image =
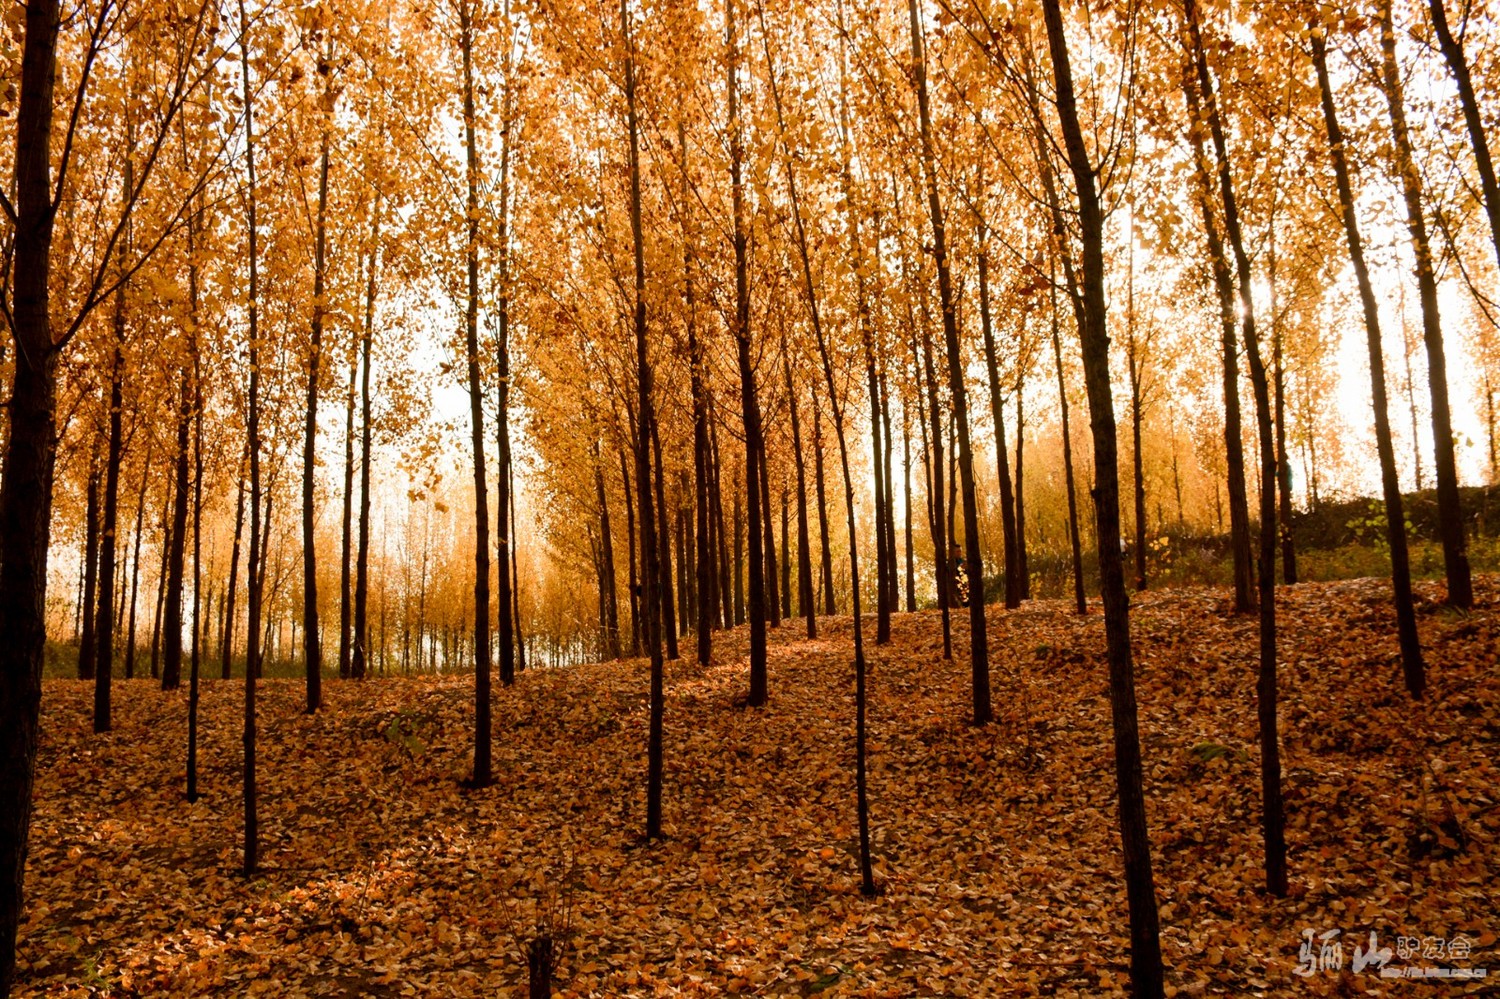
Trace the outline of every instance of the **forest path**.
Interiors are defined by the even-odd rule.
[[[261,686],[262,875],[247,883],[239,874],[239,682],[204,682],[199,804],[183,802],[186,691],[163,693],[146,680],[120,681],[115,732],[93,735],[88,685],[48,680],[20,959],[22,995],[508,995],[524,978],[505,913],[511,900],[568,897],[575,934],[559,995],[1123,995],[1127,956],[1101,616],[1075,617],[1063,602],[1038,602],[1013,613],[990,608],[997,724],[969,726],[966,625],[955,617],[955,660],[943,661],[936,612],[895,616],[891,645],[870,648],[870,793],[879,899],[859,897],[853,798],[853,686],[848,618],[820,619],[820,640],[807,642],[800,619],[770,631],[770,704],[756,711],[735,705],[747,686],[743,629],[717,638],[715,665],[667,664],[665,842],[643,848],[647,668],[642,660],[527,672],[495,694],[495,787],[462,791],[472,749],[472,680],[455,676],[325,683],[326,710],[302,716],[300,682],[272,679]],[[1228,617],[1226,592],[1194,589],[1135,595],[1133,620],[1146,777],[1168,983],[1182,994],[1339,993],[1334,971],[1294,979],[1303,930],[1341,930],[1346,977],[1358,942],[1466,935],[1475,966],[1500,975],[1499,881],[1500,579],[1481,576],[1473,614],[1441,609],[1436,584],[1418,586],[1433,692],[1416,710],[1401,690],[1387,586],[1374,579],[1282,589],[1282,725],[1293,895],[1276,901],[1260,893],[1254,619]],[[1352,977],[1357,988],[1399,989],[1371,967]]]

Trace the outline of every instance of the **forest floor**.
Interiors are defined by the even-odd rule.
[[[241,877],[240,683],[204,683],[199,803],[183,800],[186,691],[163,693],[145,681],[117,682],[115,731],[93,735],[88,685],[48,680],[20,959],[21,995],[522,996],[525,967],[511,929],[567,904],[573,934],[555,986],[561,996],[971,996],[1124,994],[1128,947],[1101,616],[1042,601],[1015,612],[989,609],[998,723],[972,727],[967,656],[944,661],[937,613],[896,616],[891,644],[870,651],[870,795],[878,898],[859,896],[853,780],[853,693],[849,618],[820,619],[820,640],[805,642],[800,620],[772,632],[769,706],[745,710],[744,629],[719,638],[715,667],[667,666],[665,842],[643,847],[647,669],[641,661],[528,672],[495,693],[495,786],[464,791],[472,750],[472,680],[432,677],[325,684],[327,709],[308,718],[297,681],[265,681],[260,704],[262,873]],[[1230,616],[1225,591],[1189,589],[1137,595],[1132,620],[1149,813],[1169,994],[1455,994],[1493,987],[1500,974],[1500,577],[1481,577],[1472,614],[1439,607],[1440,583],[1418,587],[1431,696],[1415,706],[1402,690],[1387,584],[1374,580],[1293,586],[1279,591],[1283,753],[1292,890],[1284,900],[1263,894],[1255,701],[1256,618]],[[1387,969],[1487,968],[1486,982],[1393,980],[1365,961],[1372,929]],[[1328,965],[1298,976],[1305,930]],[[954,617],[955,650],[967,648],[967,621]],[[1462,935],[1469,953],[1436,955]]]

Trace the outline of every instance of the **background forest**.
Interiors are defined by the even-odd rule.
[[[507,688],[520,670],[646,656],[652,664],[646,839],[661,837],[663,662],[746,657],[749,706],[767,703],[767,636],[849,630],[856,666],[861,887],[874,894],[865,771],[866,645],[885,646],[901,613],[936,611],[944,657],[968,660],[971,721],[993,721],[990,666],[1015,650],[986,637],[986,605],[1051,599],[1104,618],[1136,992],[1161,989],[1135,718],[1127,592],[1190,583],[1225,587],[1229,613],[1256,616],[1265,889],[1287,892],[1277,736],[1277,583],[1389,576],[1389,622],[1408,696],[1428,690],[1412,578],[1442,578],[1434,602],[1473,609],[1476,575],[1499,567],[1495,392],[1500,389],[1500,191],[1491,157],[1500,34],[1489,0],[1196,0],[626,1],[448,0],[378,4],[268,0],[39,0],[10,8],[0,49],[1,109],[17,140],[3,148],[6,420],[0,613],[6,866],[24,869],[43,675],[91,680],[93,730],[111,730],[116,677],[191,686],[186,781],[196,799],[198,679],[244,677],[245,873],[256,870],[255,677],[295,677],[308,715],[324,704],[324,679],[433,672],[474,678],[472,786],[491,783],[492,669]],[[13,939],[22,903],[19,872],[0,919]]]

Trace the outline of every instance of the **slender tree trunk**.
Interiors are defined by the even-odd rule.
[[[1068,163],[1074,178],[1083,248],[1081,288],[1084,324],[1081,335],[1095,454],[1095,504],[1100,575],[1104,606],[1119,813],[1130,921],[1132,993],[1138,999],[1156,999],[1164,994],[1156,901],[1145,810],[1129,627],[1129,608],[1119,547],[1119,494],[1116,435],[1110,379],[1103,254],[1103,214],[1077,111],[1060,0],[1044,0],[1043,10],[1055,78],[1057,107]]]
[[[951,620],[950,608],[952,589],[950,580],[948,532],[944,499],[944,468],[942,422],[935,365],[929,327],[924,323],[921,335],[922,341],[923,362],[928,398],[928,417],[931,423],[930,452],[930,484],[928,493],[931,510],[931,525],[936,575],[936,587],[943,637],[944,659],[952,659]]]
[[[689,179],[686,130],[683,121],[678,119],[678,142],[681,158],[681,184],[684,300],[685,304],[693,428],[695,541],[696,599],[696,661],[703,666],[710,666],[712,651],[712,632],[719,610],[713,591],[715,578],[712,518],[710,507],[710,448],[703,348],[698,335],[695,289],[694,243],[687,214],[689,201]]]
[[[834,590],[825,478],[821,409],[817,400],[816,384],[814,382],[812,392],[814,473],[819,525],[819,537],[824,613],[830,616],[837,614]]]
[[[1020,595],[1023,600],[1031,600],[1031,590],[1026,539],[1026,529],[1024,491],[1024,443],[1025,423],[1024,400],[1024,369],[1018,375],[1016,390],[1017,421],[1016,426],[1015,494],[1016,504],[1016,542]]]
[[[1051,310],[1051,334],[1058,385],[1061,414],[1064,473],[1068,514],[1068,534],[1072,560],[1075,606],[1078,614],[1082,615],[1087,613],[1081,550],[1081,541],[1072,452],[1069,402],[1060,344],[1060,326],[1056,290],[1055,255],[1053,257],[1053,272],[1050,283]]]
[[[1277,548],[1277,464],[1267,372],[1256,331],[1251,295],[1251,266],[1244,250],[1222,119],[1219,114],[1199,28],[1195,0],[1186,0],[1185,9],[1198,85],[1214,145],[1226,233],[1235,254],[1240,296],[1240,311],[1255,403],[1258,454],[1262,465],[1259,486],[1260,537],[1258,571],[1259,641],[1260,662],[1256,692],[1261,750],[1262,827],[1267,891],[1276,896],[1287,893],[1286,853],[1277,706],[1278,693],[1276,656],[1275,571]]]
[[[355,393],[359,364],[359,352],[354,350],[351,355],[346,400],[346,421],[343,495],[341,520],[340,609],[339,634],[340,638],[338,667],[340,679],[349,679],[352,673],[352,572],[354,556],[353,541],[354,440]]]
[[[368,621],[371,484],[373,456],[373,427],[371,373],[374,310],[376,305],[381,231],[381,196],[377,194],[374,205],[367,279],[365,291],[365,311],[360,346],[361,360],[360,399],[361,421],[360,492],[358,516],[353,615],[351,642],[350,677],[363,680],[368,673],[370,647]],[[476,445],[483,436],[475,436]]]
[[[894,451],[888,380],[886,369],[882,366],[880,377],[883,456],[881,469],[884,479],[884,493],[886,501],[882,516],[883,527],[886,537],[887,570],[886,575],[888,589],[887,606],[893,614],[900,610],[900,594],[896,537],[894,503],[893,457]]]
[[[640,656],[644,640],[641,612],[641,590],[637,559],[637,549],[638,535],[635,529],[634,499],[626,454],[622,449],[619,454],[624,498],[626,507],[628,546],[628,582],[632,632],[631,647],[631,656]]]
[[[162,628],[168,571],[170,526],[171,520],[171,499],[170,490],[165,490],[160,520],[161,530],[159,549],[160,558],[158,568],[156,597],[153,607],[152,627],[149,652],[151,678],[160,677],[160,657]],[[180,675],[177,682],[180,686]]]
[[[774,522],[772,506],[772,494],[769,482],[769,466],[764,437],[762,432],[757,461],[757,468],[760,478],[761,524],[765,562],[766,617],[768,627],[779,627],[781,622],[780,599],[780,588],[778,584],[777,553],[774,534]]]
[[[1276,228],[1274,214],[1270,225],[1268,262],[1268,277],[1272,330],[1274,411],[1278,464],[1278,518],[1283,579],[1286,584],[1294,584],[1298,581],[1292,518],[1292,474],[1287,442],[1282,323],[1277,301],[1277,280]],[[1175,432],[1173,442],[1173,473],[1177,504],[1179,529],[1183,519],[1183,505],[1177,460]]]
[[[127,679],[134,678],[135,670],[137,612],[140,574],[140,558],[144,524],[145,499],[148,488],[151,463],[151,446],[148,440],[147,457],[143,468],[141,486],[139,490],[132,545],[131,576],[126,647],[125,674]]]
[[[321,705],[321,647],[319,621],[315,520],[315,494],[317,455],[317,419],[322,357],[322,342],[326,287],[326,219],[330,157],[329,122],[325,119],[321,128],[318,197],[315,222],[314,284],[309,346],[305,413],[302,490],[304,664],[306,685],[305,713],[314,714]],[[325,116],[333,113],[332,67],[324,76],[323,111]],[[330,34],[325,58],[331,63],[332,43]]]
[[[1145,591],[1148,586],[1146,559],[1147,550],[1146,498],[1142,433],[1144,413],[1144,399],[1141,349],[1136,333],[1134,294],[1134,272],[1133,261],[1135,236],[1133,214],[1127,221],[1127,363],[1129,378],[1132,437],[1132,455],[1136,578],[1134,587],[1139,591]]]
[[[737,562],[731,567],[731,542],[738,544],[738,519],[736,515],[734,539],[730,534],[725,521],[722,485],[722,466],[716,423],[710,421],[710,439],[712,456],[715,532],[718,543],[721,599],[723,603],[723,619],[725,628],[730,629],[737,623],[736,614],[737,607],[741,621],[743,605],[742,591],[736,581],[739,577],[739,566]]]
[[[227,588],[221,604],[222,622],[221,654],[222,658],[222,679],[231,679],[231,661],[235,623],[235,607],[244,516],[248,454],[248,447],[244,461],[241,465],[237,488],[235,523]]]
[[[1233,274],[1214,214],[1212,184],[1213,170],[1208,161],[1201,129],[1191,124],[1188,131],[1193,148],[1199,189],[1199,201],[1220,310],[1221,344],[1223,359],[1224,432],[1236,613],[1246,613],[1255,606],[1255,594],[1251,585],[1252,571],[1238,376],[1238,334]],[[1202,121],[1200,92],[1190,70],[1183,83],[1191,123]]]
[[[473,474],[475,498],[474,660],[475,664],[475,751],[471,782],[474,787],[486,787],[492,782],[491,763],[490,647],[489,624],[490,592],[489,511],[485,466],[483,412],[483,387],[480,374],[478,332],[479,266],[479,188],[482,182],[477,146],[473,64],[473,13],[469,0],[459,0],[460,44],[463,69],[462,93],[466,155],[466,247],[467,294],[465,318],[468,387],[470,399]],[[356,624],[355,657],[359,657],[360,638]]]
[[[122,409],[123,405],[124,345],[126,329],[125,288],[122,283],[115,295],[109,393],[108,436],[101,514],[101,532],[98,607],[96,626],[98,664],[95,673],[93,724],[95,732],[109,731],[111,727],[111,690],[115,642],[114,623],[119,482],[123,451]],[[129,188],[129,159],[127,155],[126,184]]]
[[[817,638],[816,620],[817,616],[816,602],[813,587],[809,523],[808,519],[805,459],[803,455],[801,429],[796,387],[793,378],[790,360],[784,342],[783,347],[783,365],[788,395],[796,484],[797,511],[798,593],[798,610],[806,619],[806,637],[810,640]]]
[[[1009,610],[1020,606],[1022,586],[1019,571],[1015,506],[1005,429],[1004,404],[998,367],[998,360],[990,310],[987,251],[984,245],[984,223],[980,222],[980,247],[978,255],[978,281],[982,330],[992,415],[995,430],[997,471],[999,483],[1004,560],[1004,604]]]
[[[910,411],[904,397],[902,410],[903,448],[904,527],[905,541],[905,575],[906,611],[913,614],[917,609],[915,580],[911,472],[910,427]]]
[[[789,515],[790,500],[788,486],[783,478],[780,496],[781,500],[781,549],[782,557],[780,565],[781,576],[780,581],[781,611],[784,620],[792,618],[790,582]]]
[[[247,648],[244,693],[243,761],[243,803],[244,831],[243,874],[248,878],[258,870],[258,828],[256,768],[256,684],[260,669],[260,635],[264,573],[256,569],[261,560],[261,503],[262,489],[260,439],[260,372],[258,243],[253,100],[249,66],[249,24],[243,0],[238,1],[244,110],[245,157],[247,176],[248,304],[248,352],[247,443],[250,485],[250,541],[247,568]]]
[[[643,588],[642,603],[645,615],[645,636],[650,664],[650,686],[645,839],[648,843],[662,837],[663,734],[664,724],[664,667],[661,643],[661,598],[658,592],[657,570],[667,561],[658,554],[653,504],[651,447],[655,430],[652,373],[647,346],[646,278],[641,197],[635,56],[627,0],[621,0],[620,16],[626,56],[625,87],[629,149],[630,203],[634,265],[634,331],[640,431],[636,451],[637,488],[640,507]]]
[[[846,520],[849,542],[856,709],[856,806],[860,853],[861,895],[870,899],[878,893],[873,871],[866,765],[867,749],[866,726],[867,716],[866,675],[858,561],[858,545],[853,483],[844,424],[844,412],[837,395],[837,387],[827,342],[820,323],[815,323],[814,328],[829,395],[830,411],[834,424],[843,475]],[[847,144],[844,48],[840,47],[840,105],[844,136]],[[838,5],[840,38],[849,38],[844,28],[842,0]]]
[[[617,660],[621,657],[621,651],[618,618],[618,604],[616,596],[613,544],[608,505],[602,466],[599,462],[599,448],[597,442],[594,447],[596,496],[600,511],[601,539],[600,591],[604,601],[602,615],[606,649],[609,658]]]
[[[516,491],[513,480],[514,472],[513,465],[507,458],[507,477],[511,480],[508,492],[510,520],[513,528],[510,540],[511,600],[514,613],[514,623],[515,667],[518,672],[524,671],[526,667],[525,633],[522,622],[521,595],[519,584],[518,551],[518,542],[514,535]]]
[[[203,471],[202,439],[204,416],[202,385],[201,354],[198,337],[199,285],[196,239],[201,223],[201,214],[195,208],[188,220],[189,296],[192,323],[191,360],[193,437],[193,578],[192,634],[190,650],[186,797],[190,804],[198,801],[197,772],[199,686],[202,658],[202,558],[201,535]]]
[[[658,566],[655,578],[660,598],[661,630],[666,648],[666,659],[674,661],[679,658],[677,635],[677,626],[673,603],[672,553],[671,549],[669,520],[664,488],[665,472],[663,464],[658,426],[653,419],[649,443],[654,457],[654,488],[657,519]]]
[[[745,435],[745,477],[749,545],[748,612],[750,624],[750,686],[747,703],[759,707],[767,701],[766,632],[767,604],[761,487],[760,460],[762,455],[761,420],[751,353],[751,308],[749,284],[748,251],[742,172],[744,153],[740,119],[738,70],[740,57],[735,25],[735,0],[727,0],[725,17],[727,58],[728,120],[730,148],[733,242],[735,262],[736,309],[733,330],[736,339],[742,415]],[[737,489],[736,494],[736,542],[738,563],[739,522]]]
[[[185,364],[182,369],[176,435],[174,502],[168,548],[167,576],[163,626],[161,679],[164,689],[174,689],[180,685],[181,675],[185,555],[190,494],[190,433],[194,406],[192,377]],[[138,563],[140,525],[138,516],[136,559]],[[132,583],[132,621],[134,617],[134,595],[136,586]]]
[[[916,0],[909,0],[911,41],[922,141],[922,156],[929,212],[933,233],[933,259],[937,271],[948,364],[950,396],[956,431],[956,443],[964,518],[966,570],[970,580],[970,638],[973,722],[979,726],[993,720],[983,588],[983,563],[979,537],[977,499],[967,404],[967,395],[956,313],[956,302],[947,255],[945,221],[939,197],[938,178],[927,89],[925,55],[921,20]]]
[[[1413,604],[1403,504],[1396,468],[1388,411],[1378,307],[1368,273],[1355,210],[1342,130],[1339,124],[1326,62],[1326,44],[1320,30],[1312,32],[1312,49],[1318,77],[1325,126],[1335,173],[1348,250],[1359,288],[1367,332],[1377,444],[1381,467],[1392,568],[1392,579],[1403,670],[1407,689],[1414,698],[1421,699],[1425,690],[1425,671]]]
[[[1467,552],[1462,504],[1459,490],[1446,369],[1446,355],[1438,303],[1438,288],[1427,229],[1421,173],[1416,164],[1404,106],[1403,89],[1396,57],[1396,40],[1390,0],[1381,0],[1380,9],[1384,88],[1392,127],[1393,150],[1406,204],[1408,227],[1415,259],[1427,360],[1440,533],[1443,550],[1449,603],[1466,609],[1473,605],[1473,588]]]
[[[95,632],[97,600],[99,524],[99,488],[100,480],[96,440],[91,458],[86,489],[85,534],[85,572],[82,616],[83,620],[78,665],[78,679],[93,680],[97,666],[97,637]]]

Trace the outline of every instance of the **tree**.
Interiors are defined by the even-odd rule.
[[[1097,167],[1087,148],[1078,114],[1065,26],[1059,0],[1044,0],[1043,10],[1056,90],[1057,112],[1067,163],[1073,178],[1082,244],[1081,294],[1085,326],[1080,330],[1095,456],[1095,502],[1098,555],[1108,652],[1117,788],[1130,922],[1132,994],[1140,999],[1164,995],[1156,900],[1146,824],[1129,624],[1129,610],[1119,546],[1120,533],[1116,435],[1110,383],[1107,322],[1104,289],[1103,216],[1095,181]]]

